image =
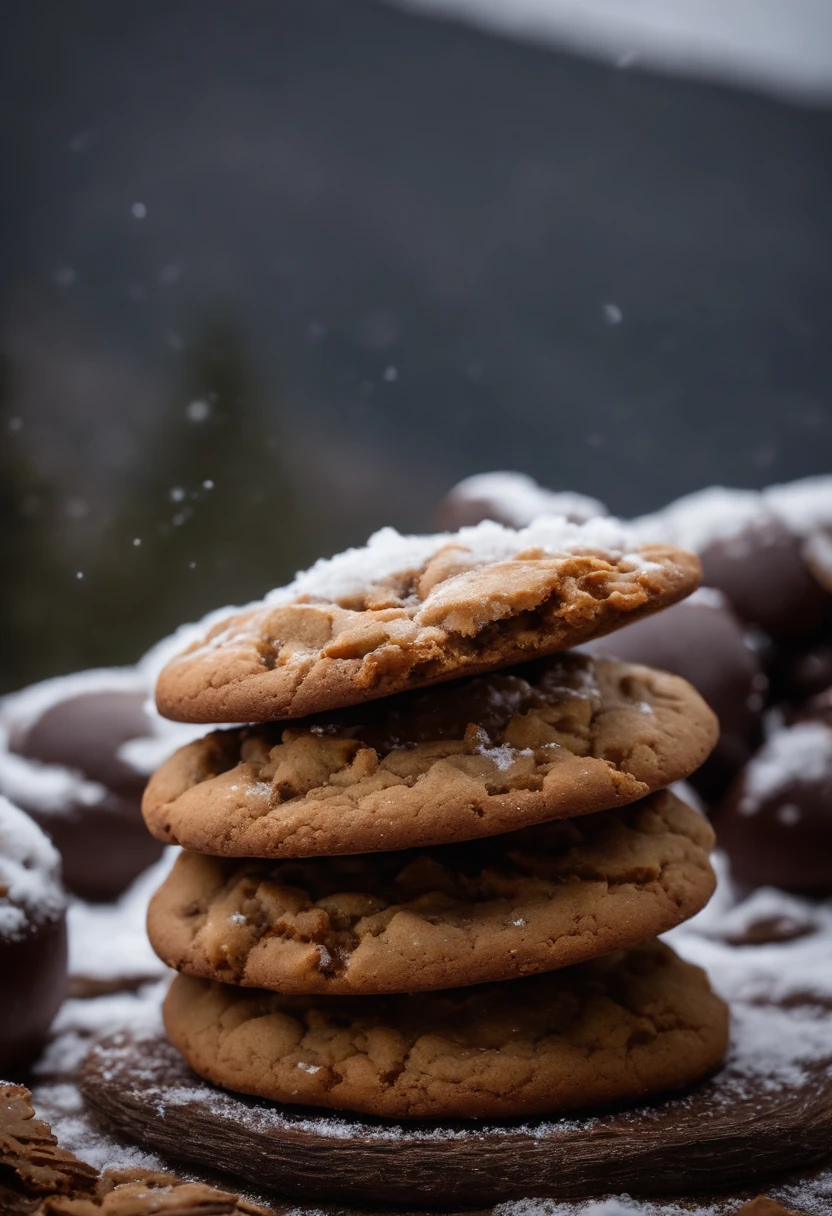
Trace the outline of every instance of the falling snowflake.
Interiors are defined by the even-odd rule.
[[[195,423],[200,423],[205,421],[209,417],[211,410],[209,402],[205,400],[196,400],[189,403],[185,411],[188,421]]]

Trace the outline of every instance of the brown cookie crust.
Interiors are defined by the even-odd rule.
[[[710,989],[704,971],[679,959],[665,944],[652,942],[568,969],[502,984],[410,996],[343,998],[291,997],[177,975],[166,999],[164,1015],[169,1038],[199,1075],[227,1088],[290,1104],[304,1104],[396,1118],[505,1117],[595,1108],[685,1086],[718,1066],[727,1045],[728,1010]]]
[[[700,563],[692,553],[664,545],[650,545],[619,556],[588,547],[584,551],[553,554],[533,545],[505,560],[488,560],[458,543],[445,543],[417,566],[364,583],[363,588],[331,599],[305,594],[238,613],[220,622],[161,671],[155,695],[160,712],[173,719],[196,722],[233,722],[283,720],[330,710],[467,675],[474,675],[575,646],[685,598],[699,583]]]
[[[147,934],[163,962],[186,974],[285,993],[349,995],[423,991],[506,980],[572,965],[659,935],[695,914],[711,896],[716,881],[707,856],[715,838],[706,818],[665,790],[626,808],[571,820],[559,820],[508,835],[427,850],[278,862],[224,860],[184,852],[150,904]]]
[[[515,669],[325,715],[284,728],[278,725],[216,732],[179,750],[151,778],[143,802],[144,821],[155,838],[209,855],[278,858],[374,852],[435,845],[499,834],[556,818],[573,817],[628,804],[689,775],[703,762],[717,740],[717,719],[692,687],[679,677],[621,662],[565,652]]]

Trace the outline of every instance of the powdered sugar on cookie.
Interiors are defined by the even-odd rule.
[[[562,516],[541,516],[517,531],[489,521],[451,533],[423,535],[402,535],[391,527],[383,528],[371,536],[365,547],[349,549],[329,559],[321,559],[287,586],[271,592],[266,598],[266,604],[282,604],[297,599],[319,600],[338,603],[364,594],[369,587],[392,577],[424,566],[443,548],[450,546],[463,551],[468,567],[507,561],[534,550],[543,555],[556,556],[591,550],[617,558],[630,557],[634,568],[646,568],[649,564],[637,551],[637,542],[619,520],[597,518],[578,525]]]
[[[157,683],[157,706],[166,717],[191,722],[282,720],[333,709],[568,649],[683,598],[698,585],[700,568],[694,555],[662,544],[638,549],[621,522],[597,518],[578,526],[561,517],[541,517],[520,531],[487,522],[455,532],[428,536],[402,536],[389,527],[375,534],[366,546],[323,560],[254,607],[214,624],[206,636],[164,667]]]

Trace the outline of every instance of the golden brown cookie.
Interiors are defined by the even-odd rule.
[[[679,959],[667,945],[652,942],[571,968],[501,984],[403,996],[337,998],[286,996],[179,975],[175,978],[164,1006],[165,1025],[172,1042],[198,1074],[226,1088],[282,1102],[334,1108],[396,1118],[504,1117],[595,1108],[685,1086],[718,1066],[727,1044],[728,1008],[710,989],[704,971]]]
[[[697,586],[701,569],[695,555],[666,545],[635,547],[617,522],[600,518],[579,526],[557,517],[539,519],[520,532],[488,522],[455,533],[403,538],[388,528],[372,537],[367,546],[321,562],[262,603],[222,620],[162,670],[157,687],[157,703],[163,715],[186,722],[227,722],[285,720],[355,704],[464,675],[480,673],[574,646],[682,599]]]
[[[566,653],[497,673],[339,711],[283,727],[266,725],[215,733],[180,750],[150,779],[142,807],[149,830],[159,839],[216,856],[296,857],[396,850],[495,835],[556,818],[573,817],[630,803],[693,772],[709,754],[717,738],[717,719],[692,687],[680,678],[631,664]]]
[[[430,990],[504,980],[564,967],[655,937],[694,915],[711,896],[716,881],[707,856],[715,837],[706,819],[666,790],[626,808],[542,825],[503,836],[420,851],[276,862],[218,859],[184,852],[151,903],[147,922],[151,943],[165,963],[187,974],[286,993],[372,994]]]

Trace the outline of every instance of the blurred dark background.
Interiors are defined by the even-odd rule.
[[[183,619],[264,593],[318,556],[361,541],[378,525],[428,530],[438,497],[461,476],[498,467],[525,470],[550,487],[586,491],[628,516],[712,482],[751,487],[830,470],[832,451],[832,252],[832,109],[747,90],[599,63],[361,0],[147,0],[132,6],[93,0],[37,0],[3,7],[0,34],[0,559],[0,689],[80,667],[129,661]]]

